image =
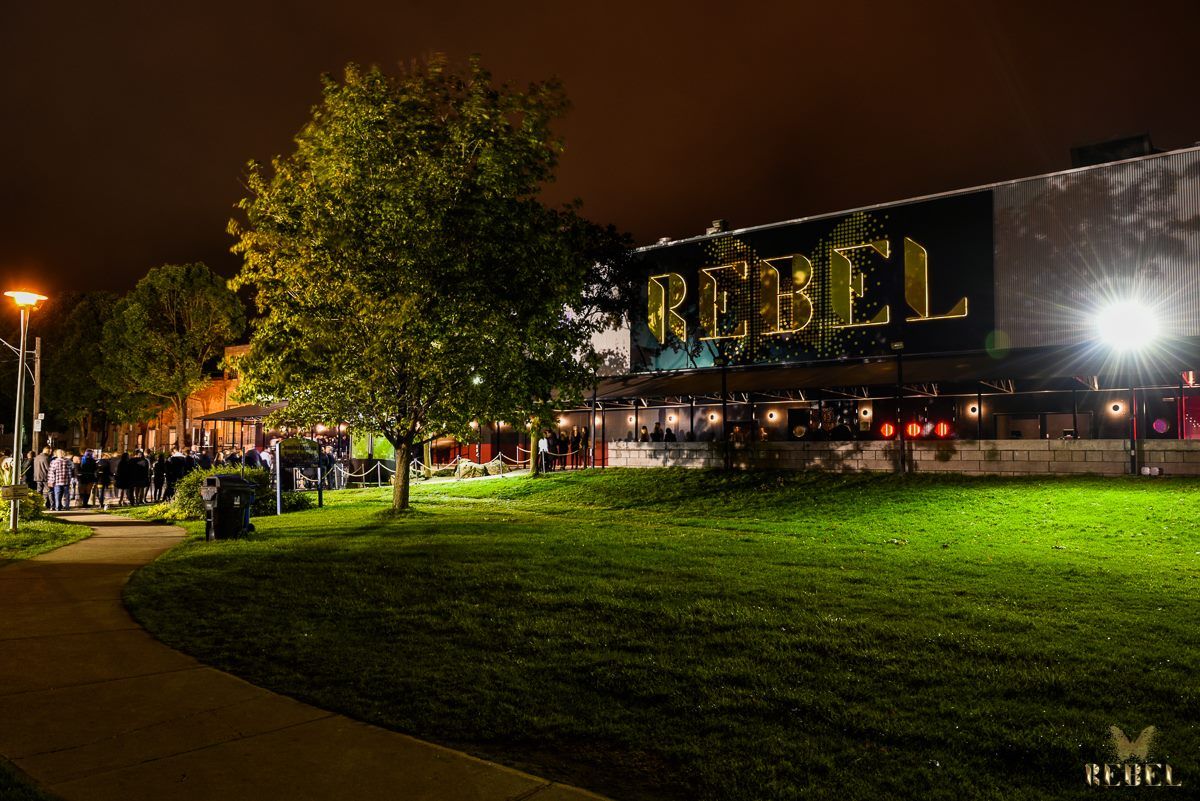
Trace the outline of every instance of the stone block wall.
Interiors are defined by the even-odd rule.
[[[906,442],[905,457],[910,472],[953,473],[976,475],[1064,475],[1069,474],[1122,475],[1130,473],[1129,440],[950,440]],[[736,469],[820,469],[838,471],[897,471],[897,443],[893,441],[860,441],[852,442],[774,442],[731,445],[731,462]],[[724,466],[723,444],[707,442],[651,443],[611,442],[608,449],[609,467],[665,467],[714,468]],[[1200,440],[1155,440],[1139,443],[1139,464],[1162,468],[1165,475],[1200,475]]]

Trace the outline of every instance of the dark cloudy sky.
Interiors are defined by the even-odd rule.
[[[0,13],[0,57],[4,104],[0,125],[0,280],[7,286],[23,280],[46,289],[125,289],[149,268],[167,261],[203,260],[227,275],[237,268],[224,227],[241,195],[245,162],[286,152],[318,94],[318,76],[354,61],[390,66],[439,50],[458,60],[478,52],[499,79],[523,83],[556,75],[564,81],[575,108],[561,126],[568,148],[549,201],[581,197],[587,215],[630,231],[639,242],[696,234],[715,216],[750,225],[1063,169],[1072,145],[1148,131],[1161,148],[1185,147],[1200,139],[1195,40],[1200,6],[1195,0],[1118,4],[1074,2],[981,2],[581,3],[210,0],[191,2],[7,2]]]

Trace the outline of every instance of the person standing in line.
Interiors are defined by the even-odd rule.
[[[548,431],[543,429],[537,444],[537,456],[540,470],[544,473],[548,471],[549,453],[549,444]]]
[[[82,459],[80,455],[67,451],[68,455],[72,462],[73,470],[73,474],[67,504],[68,508],[74,505],[78,505],[77,499],[79,498],[78,478],[80,473]]]
[[[677,436],[669,426],[665,431],[663,437],[663,442],[677,442]]]
[[[107,509],[107,494],[112,482],[112,466],[110,460],[103,457],[103,453],[99,452],[96,464],[96,494],[97,496],[96,505],[102,509]]]
[[[116,467],[114,480],[118,505],[132,505],[133,491],[134,467],[127,452],[122,452]]]
[[[640,429],[638,441],[641,442],[650,442],[650,435],[647,426],[643,425]]]
[[[145,504],[151,482],[151,464],[144,452],[140,449],[135,452],[133,489],[135,504]]]
[[[186,460],[181,451],[177,447],[168,461],[166,477],[166,492],[165,497],[169,499],[174,497],[176,484],[181,480],[186,471]]]
[[[96,481],[97,463],[92,452],[89,448],[84,453],[81,459],[78,480],[79,504],[83,509],[91,506],[91,494]]]
[[[25,454],[25,458],[23,462],[23,475],[20,479],[30,490],[37,491],[37,484],[34,478],[34,462],[36,458],[36,453],[31,450]]]
[[[653,431],[650,435],[651,442],[662,442],[664,437],[664,433],[661,422],[656,422]]]
[[[261,461],[257,447],[251,447],[246,450],[244,458],[244,464],[246,468],[251,469],[261,467]]]
[[[48,471],[52,460],[52,451],[50,447],[46,447],[34,458],[34,474],[35,488],[40,495],[47,501],[47,506],[49,506],[49,486],[47,482]]]
[[[153,493],[153,501],[158,502],[164,501],[164,488],[168,470],[168,466],[164,455],[161,451],[157,456],[152,469]]]
[[[273,472],[274,466],[274,454],[272,449],[262,449],[258,454],[261,467],[265,469],[269,472]]]
[[[51,491],[51,509],[55,511],[66,511],[68,507],[70,486],[74,471],[72,459],[62,450],[60,449],[54,452],[54,457],[48,469],[46,481]]]
[[[566,468],[566,463],[569,446],[567,433],[563,431],[556,431],[552,433],[553,439],[553,448],[555,455],[555,469],[562,470]]]
[[[581,439],[578,425],[572,427],[569,440],[569,463],[571,467],[577,467],[579,464],[579,457],[581,453]]]

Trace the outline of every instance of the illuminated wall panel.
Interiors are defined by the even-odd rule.
[[[1096,312],[1115,301],[1135,297],[1155,308],[1161,332],[1169,336],[1200,336],[1200,150],[1190,150],[1011,183],[995,187],[996,295],[996,323],[1016,347],[1073,344],[1093,338]]]

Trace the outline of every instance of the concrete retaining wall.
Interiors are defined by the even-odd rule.
[[[1121,475],[1130,473],[1129,440],[950,440],[908,442],[905,446],[905,458],[912,472],[1008,475],[1069,474]],[[730,445],[733,467],[740,469],[819,469],[849,471],[895,471],[897,467],[897,442],[862,441],[858,442],[774,442]],[[611,442],[608,449],[609,467],[664,467],[714,468],[723,466],[723,444],[707,442],[647,443]],[[1139,443],[1141,465],[1162,468],[1166,475],[1200,475],[1200,440],[1156,440]]]

